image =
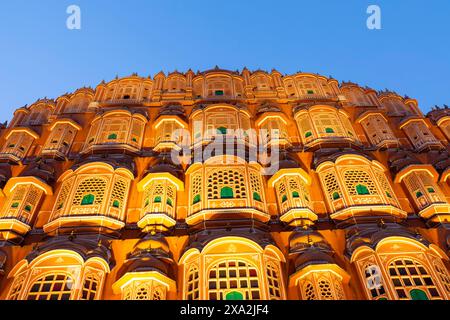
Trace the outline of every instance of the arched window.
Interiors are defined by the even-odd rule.
[[[439,299],[441,298],[438,290],[429,272],[423,264],[415,260],[407,258],[400,258],[391,262],[388,267],[388,272],[396,293],[400,300],[409,300],[427,297],[429,299]],[[418,290],[423,291],[424,294],[420,293]]]
[[[187,300],[198,300],[200,296],[199,279],[199,271],[197,266],[193,264],[194,265],[191,265],[187,274],[186,290],[187,294]]]
[[[374,265],[368,265],[364,270],[366,282],[365,284],[371,295],[373,299],[387,299],[385,298],[386,292],[383,283],[383,278],[381,272],[381,271],[378,266]]]
[[[56,273],[54,274],[49,274],[37,279],[32,285],[27,297],[27,300],[69,300],[71,296],[72,290],[74,283],[72,277],[67,274],[63,273]]]
[[[257,268],[244,261],[236,259],[230,259],[217,264],[211,268],[208,274],[208,296],[210,300],[226,300],[228,297],[228,293],[233,292],[232,298],[236,298],[242,296],[244,300],[257,300],[261,299],[259,281]]]
[[[282,298],[281,286],[281,282],[279,268],[272,262],[268,262],[266,267],[267,277],[268,283],[269,295],[272,300],[278,300]]]
[[[86,276],[83,285],[81,300],[95,300],[100,284],[100,279],[95,275],[91,273],[87,275]]]

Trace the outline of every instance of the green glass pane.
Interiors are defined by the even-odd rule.
[[[110,140],[114,140],[117,139],[117,134],[115,133],[111,134],[108,136],[109,141]]]
[[[116,199],[113,203],[113,207],[118,208],[120,207],[120,202],[117,200]]]
[[[357,185],[356,188],[357,194],[360,195],[369,195],[370,193],[368,189],[365,185]]]
[[[287,201],[288,199],[286,195],[283,195],[282,197],[282,201],[283,203]]]
[[[10,206],[13,208],[15,208],[19,207],[19,203],[17,202],[14,203]]]
[[[90,194],[86,195],[85,195],[82,200],[81,205],[92,205],[94,203],[95,197],[94,195]]]
[[[224,91],[222,90],[216,90],[215,93],[216,96],[223,96],[224,95]]]
[[[411,300],[429,300],[428,296],[427,295],[424,291],[418,289],[414,289],[410,291]]]
[[[392,198],[392,195],[388,192],[386,192],[386,194],[388,198]]]
[[[333,195],[333,200],[336,200],[340,199],[340,196],[338,192],[334,192]]]
[[[292,195],[294,199],[295,198],[299,198],[300,196],[298,192],[294,191]]]
[[[308,138],[312,136],[312,132],[309,131],[305,133],[305,137]]]
[[[335,133],[334,129],[330,128],[326,128],[325,131],[327,133]]]
[[[26,205],[24,209],[26,210],[24,211],[31,212],[32,208],[32,206],[28,205],[27,206]]]
[[[233,189],[229,187],[225,187],[221,189],[221,199],[230,199],[234,198],[234,196]]]
[[[242,293],[238,292],[231,292],[226,295],[225,300],[244,300],[244,297]]]
[[[416,197],[419,198],[424,195],[423,194],[423,193],[419,191],[417,192],[416,193]]]
[[[197,204],[198,203],[201,201],[201,196],[200,195],[196,195],[193,200],[193,204]]]
[[[259,193],[255,192],[253,194],[253,199],[257,201],[261,201],[261,197]]]
[[[155,197],[153,202],[156,203],[161,203],[162,201],[161,197],[160,196],[156,196],[158,197]]]
[[[173,204],[173,203],[171,199],[169,197],[167,200],[167,205],[171,206],[172,208]]]
[[[223,127],[219,127],[217,130],[218,135],[219,134],[226,135],[227,133],[227,128]]]
[[[434,188],[430,187],[427,189],[429,193],[435,193],[435,192]]]

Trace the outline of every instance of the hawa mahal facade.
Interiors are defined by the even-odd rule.
[[[450,300],[449,254],[450,250],[450,108],[436,108],[425,116],[420,110],[416,100],[387,91],[379,91],[315,74],[302,73],[283,75],[276,71],[230,71],[216,68],[204,72],[162,73],[146,78],[135,75],[100,83],[95,89],[83,88],[53,100],[43,99],[15,111],[12,121],[0,129],[0,299],[9,300],[342,300]],[[182,150],[206,150],[218,136],[226,137],[235,131],[239,132],[230,143],[247,151],[242,155],[213,153],[208,157],[193,161],[181,161],[174,154]],[[245,133],[249,128],[261,133],[256,142],[263,147],[257,162],[247,156],[255,141]],[[264,175],[265,160],[273,154],[277,151],[276,171]],[[187,139],[175,134],[180,128],[189,133]]]

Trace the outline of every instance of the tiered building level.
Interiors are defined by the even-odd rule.
[[[350,299],[426,300],[450,299],[449,253],[450,249],[450,108],[437,108],[424,117],[416,100],[389,92],[381,92],[314,74],[302,73],[283,75],[277,71],[233,72],[217,68],[203,72],[158,74],[153,78],[143,78],[136,75],[99,84],[96,89],[83,88],[53,100],[44,99],[15,111],[12,121],[0,131],[0,299],[31,300],[69,299],[80,300],[108,299],[147,300],[177,299],[182,300],[248,300],[271,299],[331,300]],[[206,157],[195,157],[196,152],[205,153],[218,138],[234,134],[231,151],[236,145],[242,152],[221,154],[215,150]],[[250,128],[259,135],[255,141],[248,136]],[[259,154],[257,159],[250,157],[256,143]]]

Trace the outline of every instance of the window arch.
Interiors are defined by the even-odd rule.
[[[388,271],[390,279],[394,287],[396,294],[400,300],[422,300],[426,297],[430,300],[441,299],[440,294],[430,273],[424,265],[415,259],[409,258],[397,258],[390,263],[388,267]]]
[[[237,259],[230,259],[222,262],[218,263],[211,268],[208,273],[208,296],[210,300],[226,300],[229,294],[233,293],[232,297],[242,296],[244,300],[257,300],[261,299],[258,272],[257,267],[245,261]]]
[[[198,300],[200,296],[199,279],[199,271],[198,267],[194,264],[192,264],[189,269],[187,276],[186,288],[187,296],[186,294],[187,300]]]
[[[27,296],[27,300],[70,300],[72,292],[72,288],[74,284],[73,278],[69,275],[65,273],[50,273],[39,278],[33,282]]]
[[[278,266],[273,262],[269,261],[266,265],[266,269],[268,282],[269,295],[272,300],[280,300],[282,297],[282,286],[280,276],[280,272]]]

